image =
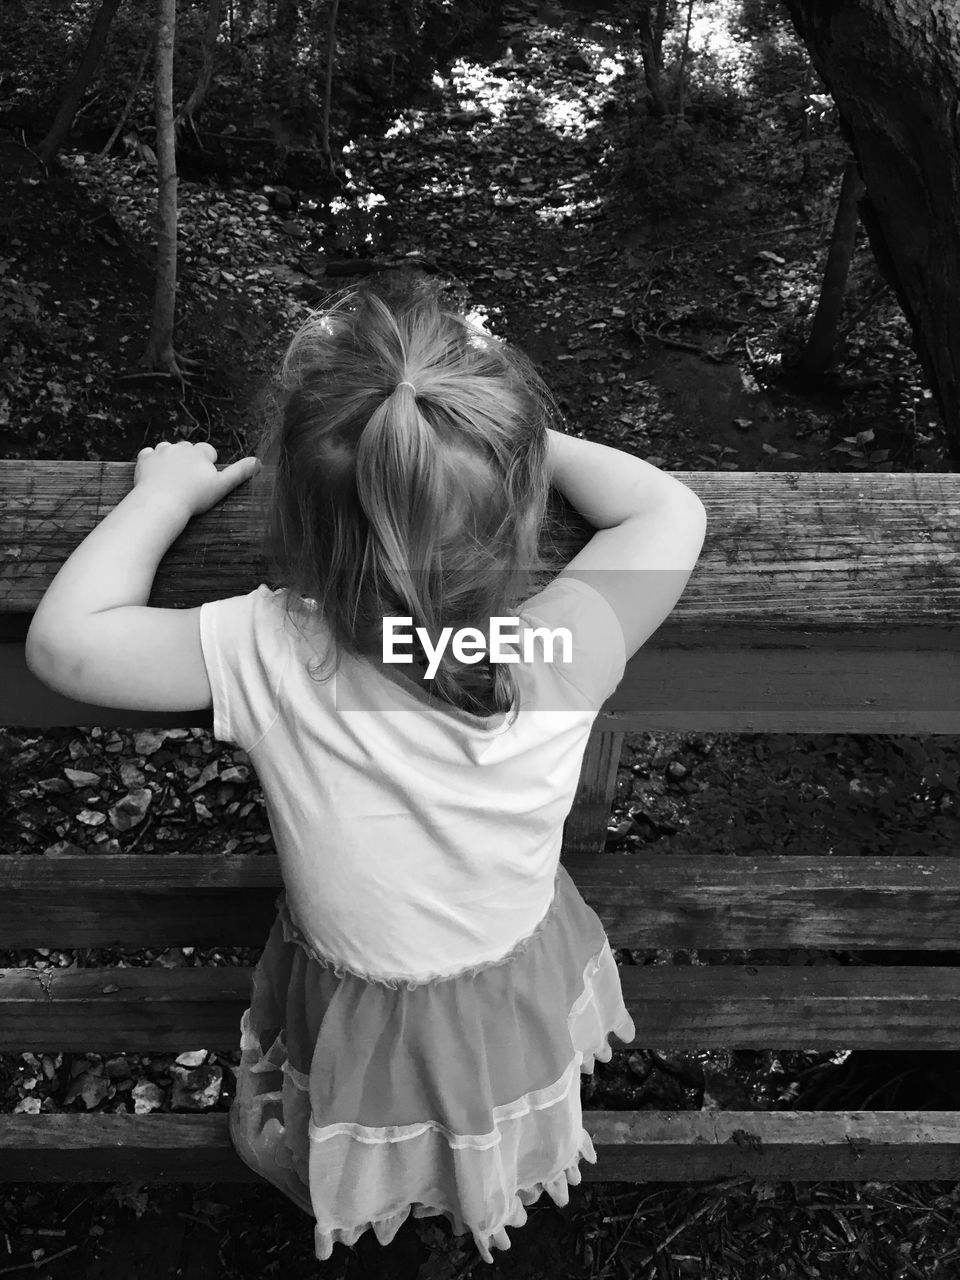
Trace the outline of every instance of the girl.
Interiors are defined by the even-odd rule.
[[[591,725],[634,653],[673,609],[700,554],[705,528],[704,506],[686,486],[632,455],[560,434],[550,427],[552,399],[528,361],[425,294],[366,290],[348,294],[300,328],[284,361],[275,423],[265,433],[263,454],[274,464],[268,543],[286,584],[184,610],[147,608],[157,563],[188,522],[257,472],[255,457],[217,471],[211,445],[163,442],[138,454],[133,489],[62,567],[36,612],[26,643],[30,669],[53,688],[93,704],[179,711],[212,706],[215,737],[248,751],[261,781],[285,885],[241,1025],[242,1058],[231,1116],[231,1137],[241,1158],[314,1217],[318,1259],[370,1229],[387,1244],[409,1216],[446,1215],[456,1233],[470,1232],[485,1262],[544,1191],[561,1206],[595,1152],[582,1122],[579,1076],[612,1056],[607,1036],[635,1037],[605,930],[558,860]],[[541,526],[551,483],[598,532],[545,589],[533,590]],[[518,618],[513,646],[493,655],[493,618]],[[403,662],[384,644],[388,618],[409,631]],[[440,652],[444,628],[462,633]]]

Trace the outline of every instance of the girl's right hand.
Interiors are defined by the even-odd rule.
[[[215,466],[218,451],[208,442],[193,444],[187,441],[172,442],[162,441],[155,447],[146,447],[137,454],[134,485],[162,495],[166,499],[181,505],[189,518],[207,511],[234,489],[262,470],[261,462],[251,455],[218,471]]]

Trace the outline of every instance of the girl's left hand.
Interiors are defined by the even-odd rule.
[[[182,506],[191,518],[208,510],[235,488],[262,470],[261,462],[253,457],[244,458],[220,471],[216,469],[217,450],[207,442],[193,444],[187,441],[172,442],[162,441],[155,447],[145,447],[137,455],[133,487],[143,487],[163,494]]]

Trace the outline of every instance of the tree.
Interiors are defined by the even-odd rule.
[[[89,37],[80,62],[68,85],[51,127],[38,150],[38,157],[47,165],[58,152],[70,130],[82,97],[102,57],[111,24],[122,0],[103,0],[93,23]]]
[[[173,88],[174,44],[176,21],[176,0],[158,0],[155,71],[156,148],[158,166],[157,260],[153,316],[146,349],[142,362],[146,367],[165,371],[182,378],[174,350],[173,339],[175,316],[177,273],[177,180]]]
[[[859,210],[881,272],[894,289],[913,330],[914,343],[941,411],[951,456],[960,464],[960,231],[956,220],[960,201],[960,114],[956,92],[960,79],[960,8],[948,0],[783,0],[786,7],[838,109],[842,129],[853,150],[867,191]]]
[[[661,75],[663,66],[662,55],[662,46],[667,24],[667,0],[657,0],[656,13],[653,15],[653,0],[647,0],[639,6],[636,15],[636,25],[646,86],[650,97],[650,111],[656,117],[664,117],[667,109],[662,86]]]
[[[194,118],[198,114],[212,83],[215,66],[216,46],[220,31],[221,15],[221,0],[208,0],[207,16],[201,46],[201,63],[196,82],[192,91],[177,115],[175,124],[179,125],[185,118],[195,130]]]
[[[336,165],[332,154],[330,142],[330,120],[332,97],[332,88],[337,49],[337,21],[339,0],[333,0],[329,21],[326,66],[324,102],[321,128],[322,145],[331,173],[336,174]]]
[[[117,139],[123,131],[145,75],[147,65],[154,47],[155,31],[148,34],[136,75],[115,127],[108,140],[98,153],[98,157],[102,159],[110,153]]]
[[[810,384],[817,385],[821,382],[833,359],[846,284],[855,246],[858,220],[857,205],[865,190],[855,161],[849,161],[844,168],[833,231],[818,304],[806,346],[797,365],[797,370]]]

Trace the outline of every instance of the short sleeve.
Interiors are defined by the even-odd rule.
[[[275,721],[278,713],[278,692],[285,660],[280,594],[262,585],[250,594],[202,604],[200,611],[200,641],[212,694],[214,738],[249,751],[256,745]]]
[[[524,622],[553,629],[563,627],[569,630],[571,638],[571,662],[554,663],[554,667],[590,705],[598,710],[621,682],[625,671],[626,655],[623,632],[615,612],[604,596],[582,579],[563,573],[528,601],[521,612]]]

